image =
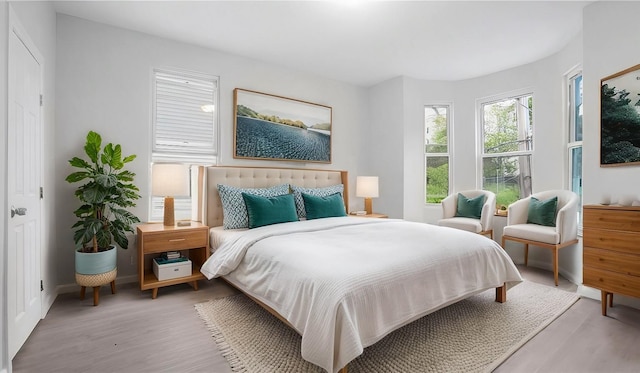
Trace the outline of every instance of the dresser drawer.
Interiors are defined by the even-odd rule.
[[[621,208],[611,209],[591,208],[584,206],[583,227],[585,230],[590,228],[601,229],[605,229],[617,231],[623,231],[640,232],[640,216],[638,208],[629,208],[629,210],[625,210]]]
[[[640,296],[640,277],[627,275],[596,268],[585,266],[583,270],[583,283],[585,285],[604,290],[608,292],[621,294],[636,297]]]
[[[596,229],[585,229],[583,232],[583,246],[588,247],[598,248],[633,254],[640,254],[640,237],[637,233],[631,232]]]
[[[583,250],[584,266],[589,267],[606,270],[623,274],[636,276],[640,277],[640,255],[625,254],[617,252],[590,247],[585,246]]]
[[[208,231],[205,229],[201,229],[196,231],[190,230],[156,232],[144,235],[144,253],[157,252],[163,252],[173,250],[179,250],[202,247],[207,247]]]

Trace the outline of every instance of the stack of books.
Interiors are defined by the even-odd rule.
[[[180,252],[176,251],[169,251],[169,252],[162,253],[160,257],[155,258],[155,261],[159,264],[164,264],[180,262],[186,261],[189,259],[186,257],[182,256]]]

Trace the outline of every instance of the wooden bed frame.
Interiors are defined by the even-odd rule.
[[[202,189],[200,193],[203,197],[201,207],[203,223],[211,227],[221,226],[223,222],[223,212],[220,198],[216,185],[223,184],[237,187],[252,188],[262,188],[285,184],[289,184],[307,188],[319,188],[339,184],[344,184],[344,191],[343,196],[347,213],[348,211],[348,175],[347,171],[311,169],[252,167],[224,166],[205,167],[201,180]],[[291,328],[296,330],[283,316],[259,300],[248,294],[230,282],[221,277],[219,277],[232,286],[240,291]],[[506,302],[506,283],[496,289],[495,301],[501,303]],[[348,373],[348,365],[340,369],[339,373]]]

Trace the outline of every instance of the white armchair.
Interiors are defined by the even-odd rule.
[[[493,239],[493,218],[496,205],[496,198],[493,192],[482,190],[468,190],[451,194],[441,201],[443,213],[443,218],[438,221],[438,225],[464,230],[484,235],[488,235]],[[485,200],[481,212],[480,218],[460,217],[456,217],[458,197],[458,193],[468,198],[474,198],[484,194]]]
[[[528,252],[529,244],[552,250],[553,269],[555,285],[558,286],[558,249],[578,243],[577,234],[577,213],[579,198],[574,192],[566,190],[550,190],[537,193],[529,197],[517,201],[508,206],[507,225],[503,229],[502,243],[503,249],[507,240],[524,243],[524,257],[525,267],[528,263]],[[531,197],[535,197],[542,202],[546,200],[558,196],[555,220],[555,226],[550,226],[528,223],[529,209]]]

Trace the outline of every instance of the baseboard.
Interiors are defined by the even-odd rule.
[[[52,306],[56,299],[58,294],[57,292],[53,294],[48,292],[44,293],[41,299],[42,304],[41,307],[41,318],[44,319],[46,315]]]
[[[57,285],[56,290],[57,294],[61,294],[77,292],[79,291],[79,285],[72,283],[74,284],[69,284]],[[130,276],[116,277],[116,284],[124,284],[138,282],[139,279],[138,275],[128,275]]]

